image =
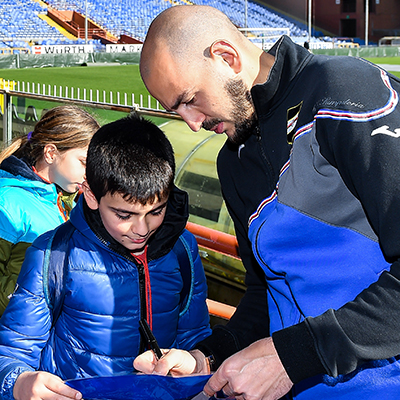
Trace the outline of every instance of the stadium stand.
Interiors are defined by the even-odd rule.
[[[306,25],[279,14],[265,6],[252,1],[247,1],[247,11],[245,9],[243,0],[193,0],[190,3],[186,0],[49,0],[45,1],[37,0],[2,0],[0,6],[0,12],[2,16],[0,23],[0,48],[19,49],[28,49],[34,44],[44,45],[57,44],[80,44],[84,43],[83,39],[67,37],[63,32],[45,21],[48,6],[60,11],[66,10],[74,11],[88,18],[116,37],[126,35],[140,41],[144,40],[149,24],[161,11],[176,4],[193,4],[210,5],[219,9],[228,15],[231,20],[239,27],[256,28],[287,28],[294,40],[301,43],[308,39],[307,29]],[[90,40],[88,44],[94,44],[97,51],[104,49],[100,40]],[[320,39],[311,38],[315,41]]]
[[[36,2],[32,0],[19,1],[13,0],[2,0],[0,7],[0,13],[2,17],[0,21],[0,37],[4,47],[15,48],[15,47],[24,48],[28,48],[30,41],[34,42],[55,41],[64,37],[61,33],[39,18],[39,14],[46,13],[46,9]]]
[[[47,15],[47,6],[44,2],[40,2],[33,0],[1,0],[0,5],[0,14],[2,17],[0,20],[0,50],[9,49],[16,53],[30,50],[31,46],[35,44],[41,45],[56,44],[79,44],[84,42],[80,39],[76,38],[71,39],[55,27],[47,23],[42,17]]]

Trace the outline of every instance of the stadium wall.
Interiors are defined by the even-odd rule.
[[[1,55],[0,58],[0,69],[14,69],[40,67],[57,67],[80,66],[91,63],[106,64],[110,63],[127,64],[138,64],[140,59],[140,53],[81,53],[77,54],[23,54]]]
[[[140,57],[140,53],[82,53],[78,54],[22,54],[0,55],[0,69],[8,69],[54,67],[82,66],[89,64],[119,64],[123,65],[130,64],[139,64]],[[338,55],[344,56],[369,57],[384,57],[389,56],[391,57],[400,56],[400,47],[394,47],[385,46],[381,47],[368,47],[346,48],[322,49],[315,49],[311,51],[315,54]]]

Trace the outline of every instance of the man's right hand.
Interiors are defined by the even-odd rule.
[[[257,341],[226,359],[205,385],[204,391],[207,395],[211,396],[221,390],[230,398],[234,397],[238,400],[275,400],[279,399],[289,392],[293,385],[280,360],[271,336]]]
[[[13,395],[15,400],[72,400],[70,399],[78,400],[82,400],[82,394],[78,391],[70,387],[63,382],[62,379],[55,375],[41,371],[35,372],[23,372],[16,380],[13,390]]]

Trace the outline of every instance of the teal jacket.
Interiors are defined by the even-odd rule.
[[[13,293],[18,275],[27,249],[37,236],[56,227],[64,221],[57,203],[59,194],[55,185],[47,183],[38,176],[27,163],[11,155],[1,163],[0,168],[0,314],[2,314],[8,302],[9,296]]]

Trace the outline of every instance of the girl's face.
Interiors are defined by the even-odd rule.
[[[62,153],[56,151],[55,157],[53,162],[49,168],[49,178],[50,182],[55,183],[65,191],[71,193],[73,193],[80,189],[85,178],[86,160],[88,147],[83,148],[77,148],[68,150]]]

